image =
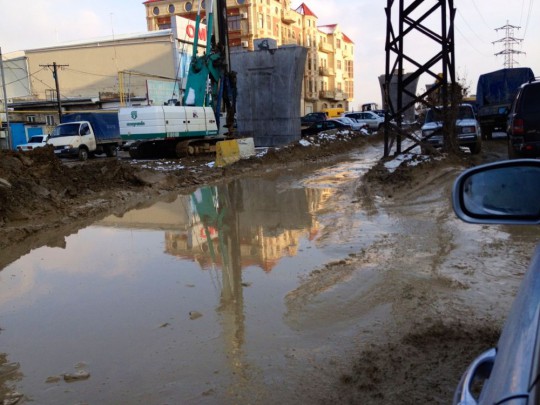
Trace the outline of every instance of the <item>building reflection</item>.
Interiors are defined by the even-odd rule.
[[[315,213],[322,208],[332,193],[326,189],[293,189],[279,190],[275,182],[258,179],[243,179],[217,186],[201,188],[189,196],[179,196],[173,203],[159,203],[147,209],[128,212],[121,218],[109,217],[99,223],[103,225],[165,230],[165,253],[197,262],[204,269],[221,268],[221,285],[219,303],[216,309],[220,316],[224,346],[233,378],[229,392],[233,395],[243,394],[254,387],[251,369],[244,355],[245,329],[244,295],[241,271],[248,266],[258,266],[268,273],[282,257],[296,255],[302,237],[315,238],[319,229]]]
[[[149,208],[129,211],[121,217],[111,216],[100,221],[100,225],[137,229],[155,229],[164,231],[166,253],[185,259],[195,261],[205,270],[223,266],[219,236],[221,222],[214,224],[202,221],[201,214],[206,216],[211,207],[218,209],[221,196],[226,195],[230,202],[228,209],[235,222],[231,225],[237,229],[238,237],[238,251],[240,267],[257,266],[267,272],[271,271],[282,257],[296,256],[301,238],[315,239],[319,231],[319,225],[315,213],[324,207],[325,203],[332,194],[332,189],[312,188],[303,188],[280,190],[274,181],[259,179],[241,179],[225,185],[201,188],[189,196],[179,195],[175,201],[157,203]]]

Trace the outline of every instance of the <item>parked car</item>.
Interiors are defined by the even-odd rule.
[[[351,130],[350,126],[335,120],[326,120],[324,121],[319,121],[314,123],[306,128],[302,129],[301,134],[303,137],[309,135],[314,135],[319,133],[323,131],[332,130]]]
[[[456,390],[453,401],[455,405],[497,404],[504,405],[531,405],[540,403],[540,245],[536,250],[509,312],[496,347],[488,350],[476,358],[470,365],[462,377]],[[533,159],[519,159],[499,162],[478,166],[467,170],[459,176],[454,185],[452,199],[454,209],[458,217],[466,222],[478,224],[505,224],[509,225],[540,224],[540,161]]]
[[[337,107],[333,108],[326,108],[321,111],[326,114],[328,118],[336,118],[341,116],[345,111],[342,107]]]
[[[508,117],[507,133],[508,137],[508,154],[509,158],[526,157],[540,157],[540,80],[535,80],[522,85],[519,89],[512,103]]]
[[[473,106],[469,104],[461,104],[458,108],[455,126],[455,134],[457,137],[458,145],[469,148],[471,154],[477,154],[481,152],[482,141],[481,130],[475,114]],[[442,147],[444,143],[443,118],[443,111],[442,107],[435,107],[427,110],[426,112],[424,125],[421,127],[422,137],[422,141],[427,143],[436,148]]]
[[[361,112],[347,112],[341,115],[345,117],[351,118],[362,124],[366,124],[370,130],[379,130],[384,124],[384,116],[381,117],[380,115],[372,111],[365,111]]]
[[[367,125],[356,121],[353,119],[346,117],[340,117],[331,119],[333,121],[338,121],[342,123],[343,124],[350,126],[352,130],[358,131],[362,129],[363,128],[367,128]]]
[[[47,143],[48,138],[49,140],[49,135],[47,134],[42,134],[38,135],[33,135],[27,143],[18,145],[17,148],[18,151],[27,151],[32,150],[36,148],[45,146]]]
[[[325,112],[313,112],[305,115],[306,116],[301,117],[301,126],[308,126],[314,123],[314,122],[326,120],[328,118]]]

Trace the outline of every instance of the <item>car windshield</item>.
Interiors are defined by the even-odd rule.
[[[443,122],[443,110],[440,108],[432,108],[427,111],[426,116],[425,123],[435,122]],[[458,112],[457,119],[473,119],[474,115],[472,107],[468,106],[459,106]]]
[[[29,143],[41,143],[43,140],[43,136],[39,135],[41,136],[32,136],[29,141]]]
[[[79,128],[80,124],[78,123],[75,123],[71,124],[65,124],[59,125],[55,127],[51,135],[53,137],[59,137],[68,136],[79,135]]]

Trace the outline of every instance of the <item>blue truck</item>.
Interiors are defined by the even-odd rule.
[[[483,139],[491,139],[494,131],[498,130],[502,132],[506,132],[507,116],[512,102],[521,84],[522,84],[534,79],[534,75],[532,69],[527,67],[521,67],[517,68],[507,68],[480,75],[478,80],[476,94],[477,118],[480,124]]]
[[[119,126],[118,115],[116,111],[114,112],[87,112],[67,114],[61,117],[61,123],[55,127],[47,143],[53,145],[55,154],[61,157],[77,157],[81,160],[86,160],[91,154],[105,154],[110,157],[115,156],[122,143]]]

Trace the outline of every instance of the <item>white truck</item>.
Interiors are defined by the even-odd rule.
[[[105,154],[110,157],[115,156],[122,142],[119,130],[118,115],[116,112],[89,112],[87,113],[76,113],[63,115],[61,119],[61,123],[55,127],[47,143],[53,145],[55,154],[61,157],[77,157],[81,160],[86,160],[91,154]]]

